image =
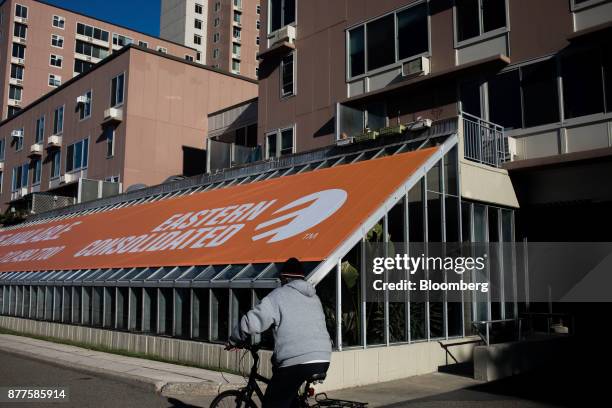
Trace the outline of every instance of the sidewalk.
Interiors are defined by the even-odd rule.
[[[0,334],[0,349],[11,353],[44,361],[70,368],[140,382],[166,397],[192,407],[207,407],[218,392],[244,383],[244,379],[240,376],[202,369],[101,352],[19,336]],[[475,386],[483,383],[470,378],[440,373],[433,373],[389,382],[328,392],[330,398],[343,399],[368,402],[370,407],[380,407],[395,404],[400,404],[449,393]]]
[[[206,396],[215,395],[224,388],[232,388],[232,384],[244,384],[244,379],[240,376],[208,370],[107,353],[19,336],[0,334],[0,349],[16,354],[37,359],[64,366],[90,372],[114,376],[140,382],[150,386],[158,393],[176,395],[185,394]]]

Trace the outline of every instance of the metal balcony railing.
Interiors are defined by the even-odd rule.
[[[503,127],[499,125],[486,121],[478,117],[463,112],[461,115],[463,129],[464,157],[469,160],[496,167],[500,167],[502,163],[509,160],[509,153],[507,137],[505,136]]]

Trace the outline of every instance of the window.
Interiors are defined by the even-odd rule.
[[[241,36],[241,28],[237,27],[233,27],[233,38],[239,40],[240,40]]]
[[[122,47],[134,43],[134,41],[132,38],[125,36],[119,34],[113,33],[113,42],[112,40],[113,45],[116,45]]]
[[[234,7],[241,8],[242,6],[242,0],[233,0]]]
[[[426,1],[371,21],[351,29],[348,32],[347,44],[349,61],[348,68],[348,75],[352,78],[366,73],[428,52],[429,48],[429,40],[428,11]],[[397,25],[397,36],[394,30]]]
[[[564,114],[565,118],[573,118],[586,115],[604,112],[604,84],[602,72],[602,63],[600,49],[595,48],[582,51],[561,58],[561,67],[563,86]]]
[[[123,104],[124,98],[124,75],[123,73],[111,79],[111,107],[115,107]]]
[[[66,172],[87,168],[88,160],[88,151],[89,139],[85,138],[67,147],[66,166]]]
[[[256,45],[260,45],[260,38],[258,35],[256,38]]]
[[[294,131],[293,126],[289,128],[281,129],[267,134],[266,139],[266,154],[267,158],[279,157],[285,155],[294,153]]]
[[[39,158],[32,160],[31,165],[33,172],[33,178],[32,182],[34,185],[39,184],[40,184],[41,180],[42,160]]]
[[[53,74],[49,74],[48,81],[48,85],[52,87],[57,87],[61,85],[61,76],[60,76]]]
[[[201,45],[202,41],[202,37],[200,35],[194,34],[194,44]]]
[[[1,139],[0,140],[0,161],[6,160],[5,159],[5,139],[3,138]]]
[[[35,143],[42,143],[44,142],[45,122],[45,117],[43,116],[36,120],[35,133]]]
[[[79,109],[79,120],[83,120],[90,117],[91,116],[92,100],[92,91],[90,90],[83,95],[85,98],[85,102],[79,104],[78,111]]]
[[[461,42],[481,35],[494,30],[506,27],[506,0],[456,0],[455,6],[456,32],[457,41]]]
[[[52,26],[57,28],[64,29],[65,25],[65,21],[64,17],[54,15],[52,19]]]
[[[21,39],[26,39],[27,35],[27,26],[24,24],[19,23],[15,23],[14,26],[14,31],[13,33],[14,37],[23,38]]]
[[[50,161],[51,163],[51,173],[50,178],[56,178],[60,176],[61,152],[58,148],[51,153]]]
[[[14,167],[12,173],[12,191],[16,191],[22,188],[26,188],[28,185],[28,176],[29,164],[24,164],[19,166]]]
[[[196,52],[196,60],[199,61],[201,60],[201,52]]]
[[[220,52],[218,48],[215,48],[213,51],[213,58],[216,59],[220,56],[219,55]]]
[[[25,58],[25,46],[21,44],[19,44],[13,43],[12,50],[12,57],[23,59]]]
[[[195,19],[194,23],[194,27],[197,29],[201,30],[203,26],[203,24],[202,20],[196,19]]]
[[[64,113],[64,106],[59,106],[61,107],[56,108],[54,112],[53,127],[53,135],[60,135],[63,133]]]
[[[232,59],[232,71],[235,73],[240,73],[240,61],[235,59]]]
[[[256,5],[256,14],[259,15],[261,14],[261,7],[258,3],[258,5]]]
[[[201,4],[197,4],[196,2],[195,7],[195,13],[198,14],[203,14],[203,6]]]
[[[12,79],[23,80],[24,76],[24,67],[20,65],[16,64],[11,64],[11,71],[10,76]]]
[[[115,130],[114,128],[109,126],[104,129],[106,144],[106,157],[109,158],[114,156],[115,142],[114,144],[115,138]]]
[[[23,128],[19,129],[18,129],[20,136],[15,139],[15,150],[18,151],[22,150],[23,149],[24,141],[24,137],[25,137]]]
[[[28,18],[28,8],[25,6],[18,4],[17,3],[16,8],[15,16],[18,17],[26,19]]]
[[[138,45],[145,48],[148,48],[148,42],[142,41],[138,41]]]
[[[240,57],[241,53],[241,45],[239,44],[233,43],[232,46],[232,52],[234,56],[239,57]]]
[[[295,22],[295,0],[269,0],[269,33],[276,31],[285,26]]]
[[[521,69],[521,85],[523,96],[524,115],[523,119],[525,127],[535,126],[555,122],[559,120],[558,94],[557,87],[557,76],[556,71],[555,62],[553,59],[526,66]]]
[[[88,43],[80,40],[76,40],[75,49],[76,53],[95,58],[100,59],[106,58],[109,54],[109,49],[93,44]]]
[[[79,74],[89,71],[94,65],[94,63],[83,61],[79,59],[75,59],[74,66],[74,73]]]
[[[189,55],[185,55],[185,60],[191,62],[195,61],[194,60],[193,56]]]
[[[241,23],[241,13],[236,11],[234,11],[233,16],[233,21],[239,24]]]
[[[218,32],[213,34],[213,42],[215,43],[219,42],[220,38],[220,34]]]
[[[54,47],[59,48],[63,48],[64,40],[65,39],[61,36],[53,34],[51,37],[51,45]]]
[[[87,37],[105,42],[109,42],[109,32],[105,30],[85,24],[81,23],[77,23],[77,34],[82,35]]]
[[[220,20],[218,17],[214,19],[213,25],[214,27],[218,27],[220,24]]]
[[[8,112],[7,117],[10,118],[11,118],[21,111],[21,108],[19,107],[13,106],[9,106],[8,108]]]
[[[282,58],[281,63],[281,96],[284,97],[294,95],[295,91],[294,86],[294,54],[292,53]]]
[[[259,20],[257,20],[256,23],[256,28],[258,31],[261,27],[261,24]]]
[[[22,99],[22,94],[23,88],[18,86],[13,85],[9,85],[9,99],[16,101],[21,101]]]
[[[50,65],[56,67],[61,68],[63,63],[63,57],[58,55],[52,54],[50,56]]]
[[[167,48],[160,46],[159,46],[155,49],[159,52],[163,53],[167,53]]]

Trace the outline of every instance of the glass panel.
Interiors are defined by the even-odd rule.
[[[220,274],[213,279],[216,281],[230,280],[245,268],[246,264],[241,264],[239,265],[232,265],[228,268],[227,268]]]
[[[361,310],[362,300],[360,272],[361,268],[361,242],[354,246],[341,262],[341,281],[342,321],[342,340],[343,346],[353,346],[362,344],[361,331]]]
[[[519,70],[515,70],[497,75],[489,80],[488,85],[489,113],[491,122],[501,125],[506,129],[514,129],[522,127],[521,109],[521,100],[520,87]]]
[[[212,289],[211,307],[212,317],[210,339],[213,341],[226,341],[228,337],[229,311],[229,289]]]
[[[557,88],[556,71],[555,61],[552,59],[546,61],[531,65],[522,68],[522,82],[524,113],[524,121],[525,127],[535,126],[543,124],[555,122],[559,120],[558,94]]]
[[[449,196],[445,196],[445,216],[446,238],[446,242],[459,242],[462,240],[459,236],[459,224],[460,220],[459,209],[459,199],[455,197]]]
[[[395,49],[394,14],[378,19],[367,24],[367,70],[373,70],[391,64],[395,62]]]
[[[404,236],[406,228],[405,221],[405,199],[401,199],[388,213],[388,230],[387,230],[389,245],[388,243],[389,252],[388,256],[393,256],[401,251],[403,247],[402,243],[406,241]],[[403,342],[408,340],[406,327],[407,321],[407,303],[400,301],[389,301],[389,342]],[[395,297],[394,300],[400,300]]]
[[[364,38],[365,30],[364,26],[361,26],[349,31],[349,76],[352,77],[365,73],[365,42]]]
[[[456,12],[457,34],[457,40],[460,41],[466,40],[477,36],[480,34],[479,23],[479,7],[478,0],[456,0]]]
[[[368,345],[375,344],[382,344],[385,340],[385,330],[384,291],[376,291],[372,296],[367,299],[366,306],[366,336]],[[375,256],[375,248],[384,242],[384,229],[382,218],[366,235],[366,259],[371,259]],[[372,274],[368,274],[368,288],[371,283],[370,279],[376,276]]]
[[[612,112],[612,44],[608,44],[604,46],[602,54],[603,56],[603,66],[605,87],[606,109],[607,112]]]
[[[260,335],[260,343],[261,347],[268,350],[273,350],[274,346],[273,328],[271,327]],[[255,305],[259,304],[263,298],[269,294],[273,290],[269,289],[255,289]]]
[[[208,328],[209,318],[208,314],[209,308],[209,289],[202,289],[198,288],[193,290],[193,303],[192,312],[193,324],[192,322],[193,331],[192,338],[208,340]]]
[[[437,193],[427,191],[427,209],[428,231],[428,242],[442,242],[442,211],[441,207],[442,201],[441,199],[442,195]]]
[[[409,228],[409,241],[412,243],[424,241],[424,215],[423,217],[424,210],[422,188],[423,182],[421,179],[409,192],[408,196],[409,200],[409,218],[408,222]]]
[[[480,85],[477,81],[469,81],[463,82],[460,86],[460,94],[461,108],[463,112],[473,115],[477,117],[481,117],[481,108]]]
[[[175,332],[173,336],[185,338],[190,336],[191,317],[190,304],[190,290],[185,288],[174,288],[175,293],[174,306],[176,323],[175,321]]]
[[[566,118],[571,118],[603,112],[604,110],[603,87],[600,51],[598,48],[577,53],[562,59],[562,65],[564,112]]]
[[[236,277],[236,280],[250,280],[255,278],[261,274],[270,264],[254,264],[248,265],[240,275]]]
[[[397,14],[398,46],[398,57],[400,60],[429,51],[429,46],[428,31],[427,8],[427,1],[423,3],[405,10]]]
[[[449,195],[458,196],[458,179],[457,175],[458,167],[458,161],[457,148],[455,145],[444,157],[444,192]]]
[[[488,32],[496,29],[501,28],[506,26],[506,0],[482,0],[482,8],[483,30],[484,32]]]

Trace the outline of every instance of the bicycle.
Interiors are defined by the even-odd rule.
[[[257,381],[269,384],[270,380],[258,373],[260,345],[256,344],[243,343],[238,345],[230,345],[226,346],[225,350],[238,349],[245,349],[249,351],[253,359],[253,363],[251,368],[246,386],[239,389],[227,390],[218,394],[216,398],[211,402],[210,408],[222,408],[226,407],[237,408],[256,408],[258,407],[253,398],[253,394],[257,395],[260,401],[263,401],[264,394]],[[330,407],[328,408],[342,407],[363,408],[367,407],[367,403],[351,401],[331,399],[324,393],[314,395],[314,389],[311,385],[324,382],[326,376],[325,372],[314,375],[306,381],[298,394],[295,407],[301,408]],[[309,398],[314,396],[314,405],[310,405]]]

